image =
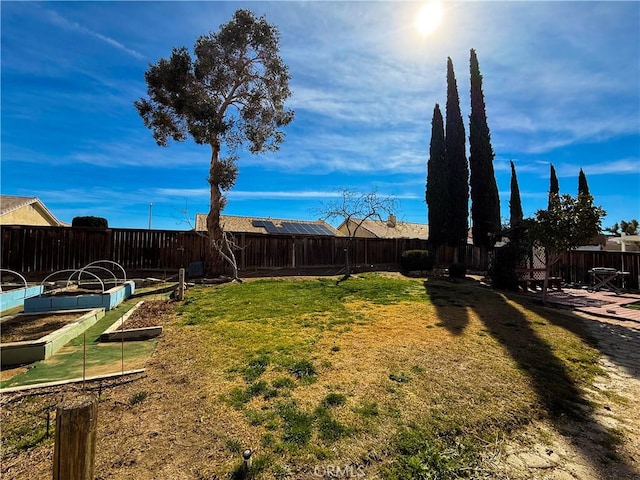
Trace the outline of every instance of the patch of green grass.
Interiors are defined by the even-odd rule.
[[[255,397],[262,396],[266,399],[272,398],[278,395],[277,390],[269,388],[269,386],[266,381],[261,380],[248,385],[246,388],[234,387],[226,397],[227,403],[237,409],[242,409],[246,403]]]
[[[262,448],[269,448],[275,444],[276,440],[274,434],[270,433],[266,433],[261,437],[260,444]]]
[[[235,439],[229,439],[225,441],[225,447],[229,452],[239,454],[241,453],[243,449],[243,445],[242,444],[239,440]]]
[[[623,305],[623,307],[638,310],[640,310],[640,302],[634,302],[632,303],[631,303]]]
[[[144,401],[148,396],[148,392],[146,391],[141,391],[135,393],[129,397],[128,403],[132,406],[140,403]]]
[[[368,418],[377,417],[379,414],[377,403],[364,400],[360,405],[353,408],[353,411],[357,414],[363,417]]]
[[[300,410],[294,403],[286,403],[278,406],[277,410],[283,422],[283,427],[282,440],[286,443],[294,445],[298,447],[302,447],[308,444],[313,432],[313,416]]]
[[[44,442],[47,438],[46,424],[43,422],[30,422],[7,433],[3,431],[2,448],[4,454],[12,453],[21,450],[28,450]],[[49,431],[49,437],[53,433]]]
[[[317,373],[316,369],[312,362],[308,360],[299,360],[294,362],[287,366],[287,370],[298,379],[302,379],[316,375]]]
[[[390,278],[380,275],[370,274],[359,277],[354,277],[337,285],[333,279],[318,279],[310,281],[270,280],[263,280],[240,284],[233,284],[215,289],[198,289],[188,292],[189,303],[185,303],[179,310],[185,318],[185,324],[192,325],[213,324],[221,320],[247,323],[262,322],[271,319],[296,318],[300,319],[306,315],[325,314],[316,318],[314,325],[321,324],[324,317],[337,326],[338,322],[350,321],[349,312],[343,304],[347,301],[366,301],[375,304],[391,304],[404,300],[425,301],[425,297],[418,282],[409,283],[405,280]],[[278,301],[273,301],[276,289]]]
[[[465,478],[489,478],[489,472],[482,468],[480,454],[475,444],[471,443],[467,439],[453,436],[437,436],[418,429],[406,429],[399,434],[395,441],[395,449],[399,455],[397,459],[382,470],[384,478],[391,480],[420,479],[436,479],[449,480]]]
[[[318,407],[315,412],[316,422],[318,432],[318,436],[324,443],[332,443],[347,435],[351,430],[333,418],[329,410],[323,407]]]
[[[247,383],[251,383],[261,376],[266,370],[269,363],[269,357],[263,354],[250,360],[247,365],[247,366],[242,369],[242,373],[244,378]]]
[[[250,425],[255,426],[259,425],[263,425],[269,428],[277,427],[277,415],[272,409],[260,410],[249,409],[245,412]]]
[[[272,381],[272,386],[277,389],[294,389],[296,386],[296,384],[291,378],[287,377],[281,377]]]
[[[330,393],[323,399],[321,403],[323,407],[331,408],[330,407],[345,405],[346,399],[345,395],[337,393]]]
[[[226,397],[228,404],[237,409],[242,409],[246,403],[247,403],[251,400],[251,396],[250,396],[245,388],[235,387],[229,393]]]

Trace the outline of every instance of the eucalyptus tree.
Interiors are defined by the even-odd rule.
[[[225,203],[223,192],[233,188],[238,172],[236,163],[238,148],[245,145],[252,154],[277,150],[284,137],[282,128],[293,120],[293,112],[284,106],[290,94],[288,69],[279,55],[279,31],[262,17],[256,17],[250,10],[238,9],[230,21],[220,26],[219,31],[197,37],[192,55],[186,47],[174,47],[170,56],[150,65],[145,74],[147,97],[134,101],[134,105],[159,146],[168,146],[169,140],[184,141],[190,136],[196,144],[209,145],[211,150],[208,181],[210,188],[210,209],[207,218],[207,230],[213,246],[220,245],[223,233],[220,223],[220,213]]]

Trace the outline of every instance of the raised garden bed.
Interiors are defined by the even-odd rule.
[[[1,323],[0,340],[1,344],[23,341],[37,340],[65,326],[70,323],[77,321],[78,317],[77,313],[64,312],[64,313],[49,312],[40,314],[16,315],[9,317]]]
[[[149,300],[139,302],[130,310],[115,322],[101,335],[100,340],[106,342],[113,341],[142,340],[152,338],[158,336],[162,333],[163,328],[160,324],[167,313],[171,311],[171,307],[168,300]]]
[[[36,286],[26,286],[28,287],[20,286],[3,286],[3,290],[0,294],[0,311],[8,310],[15,307],[22,306],[25,299],[42,294],[43,290],[43,285],[38,285]]]
[[[2,320],[1,327],[0,362],[3,366],[18,365],[47,359],[68,342],[82,333],[96,323],[106,313],[103,308],[63,311],[32,314],[24,313],[6,317]]]
[[[24,307],[24,312],[42,312],[59,310],[89,308],[103,308],[106,310],[110,310],[114,308],[132,295],[135,289],[135,283],[132,281],[126,281],[122,284],[114,287],[102,292],[94,292],[76,288],[70,289],[58,290],[42,294],[25,300]]]

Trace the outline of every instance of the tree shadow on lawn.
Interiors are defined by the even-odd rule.
[[[628,325],[621,325],[617,323],[611,323],[602,318],[583,316],[579,317],[570,313],[566,316],[554,315],[545,318],[555,325],[566,329],[577,335],[592,346],[597,349],[624,370],[627,374],[636,378],[640,378],[640,368],[629,368],[628,352],[640,352],[640,323],[630,320],[625,321]],[[512,298],[512,300],[526,308],[531,308],[533,302],[535,307],[542,308],[542,304],[534,300]]]
[[[486,308],[484,302],[478,304],[474,309],[492,336],[503,345],[522,370],[529,376],[538,398],[547,413],[560,432],[571,437],[572,444],[583,451],[583,457],[590,462],[596,470],[602,472],[604,478],[612,474],[612,465],[606,465],[613,459],[617,459],[616,478],[637,478],[638,472],[617,455],[614,448],[619,442],[616,432],[610,431],[598,422],[592,415],[593,409],[569,374],[566,365],[554,354],[550,345],[536,333],[525,316],[517,309],[508,303],[504,295],[487,289],[485,295],[492,296],[491,302],[501,302],[501,310],[505,314],[499,318],[490,309]],[[567,328],[572,323],[559,320],[557,315],[549,315],[548,321],[579,334],[579,327]],[[603,447],[604,458],[594,458],[593,449],[587,448],[592,441]],[[590,438],[586,441],[576,430],[588,431]],[[569,421],[579,421],[579,429],[570,428]],[[586,337],[583,329],[579,336],[590,342],[594,339]]]
[[[472,306],[476,299],[475,292],[467,289],[453,289],[448,285],[446,281],[440,280],[434,281],[427,278],[423,283],[426,292],[432,304],[435,306],[443,326],[451,333],[455,335],[461,335],[469,322],[469,315],[467,308]],[[450,307],[458,307],[454,309]]]
[[[502,344],[509,354],[517,363],[519,368],[528,375],[537,396],[548,416],[560,432],[571,437],[572,443],[583,451],[583,457],[588,460],[597,471],[611,473],[611,465],[606,465],[612,458],[617,460],[616,470],[617,478],[637,478],[638,473],[615,453],[615,449],[618,439],[614,433],[608,430],[594,419],[588,402],[570,376],[565,365],[554,353],[550,345],[536,333],[525,316],[516,308],[508,303],[505,296],[493,290],[462,288],[449,289],[444,282],[431,282],[427,280],[424,284],[425,290],[438,311],[438,318],[451,333],[460,335],[469,322],[467,307],[473,309],[492,336]],[[594,341],[576,326],[569,328],[570,322],[560,324],[557,315],[549,315],[549,320],[578,334],[590,343]],[[593,451],[588,446],[589,441],[595,441],[603,447],[604,458],[594,458]],[[578,430],[588,431],[591,438],[587,443]],[[569,428],[571,420],[578,422],[579,429]],[[452,306],[465,307],[453,309]]]

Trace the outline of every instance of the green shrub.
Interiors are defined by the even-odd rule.
[[[88,216],[77,216],[72,219],[72,227],[79,227],[102,228],[108,228],[108,223],[107,219],[102,217]]]
[[[412,271],[423,271],[432,270],[434,265],[434,259],[427,250],[407,250],[402,253],[401,260],[401,266],[402,270],[407,272]]]
[[[448,270],[449,276],[450,278],[454,278],[459,279],[465,278],[466,274],[466,266],[463,264],[459,263],[455,263],[450,265]]]

